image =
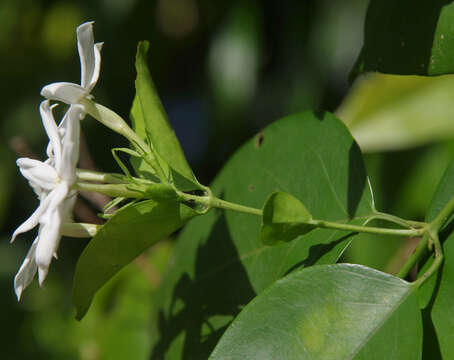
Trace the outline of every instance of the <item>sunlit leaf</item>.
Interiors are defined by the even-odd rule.
[[[454,104],[450,96],[454,91],[454,76],[447,76],[426,78],[413,76],[401,76],[377,74],[371,74],[357,82],[336,113],[347,125],[351,130],[354,137],[358,142],[363,152],[371,152],[403,149],[454,137]]]
[[[341,264],[320,266],[299,270],[276,282],[247,305],[228,328],[211,355],[209,360],[234,359],[326,360],[335,359],[405,359],[412,360],[421,358],[422,342],[421,316],[417,304],[416,297],[412,294],[414,286],[398,278],[358,265]]]
[[[188,186],[194,188],[199,188],[199,184],[196,179],[186,159],[180,144],[169,122],[168,121],[161,102],[158,96],[148,68],[146,58],[149,46],[148,42],[144,41],[139,43],[137,50],[136,63],[137,76],[136,81],[136,101],[133,105],[133,117],[135,125],[142,133],[144,129],[147,136],[151,141],[151,144],[163,160],[167,163],[174,173],[174,180],[183,184],[179,187],[187,188]]]
[[[76,309],[76,318],[81,319],[87,311],[93,297],[98,290],[122,268],[133,260],[148,248],[172,233],[196,214],[193,210],[175,201],[158,202],[148,200],[119,209],[115,214],[98,232],[85,248],[78,261],[74,276],[73,295],[73,303]]]
[[[145,122],[141,106],[138,97],[136,95],[133,101],[130,114],[130,118],[135,132],[142,140],[147,141],[147,135],[145,127]],[[130,161],[136,173],[140,176],[151,179],[155,179],[155,172],[151,165],[146,162],[143,158],[135,157],[131,156]],[[161,166],[165,166],[165,163],[161,163]],[[168,173],[168,169],[167,167],[165,172]]]

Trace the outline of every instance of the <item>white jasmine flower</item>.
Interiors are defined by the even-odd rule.
[[[101,62],[101,53],[102,43],[94,43],[93,28],[93,22],[87,22],[80,25],[76,30],[79,56],[81,65],[81,84],[65,82],[59,82],[50,84],[42,88],[41,95],[49,99],[63,102],[67,104],[79,104],[83,98],[91,97],[90,93],[96,84],[99,78]]]
[[[11,242],[15,240],[17,235],[28,231],[39,225],[38,234],[31,247],[15,278],[14,283],[16,295],[20,299],[22,291],[30,284],[37,270],[40,286],[46,277],[52,258],[56,253],[61,236],[61,225],[70,220],[75,198],[75,191],[70,189],[76,180],[76,166],[79,154],[80,119],[84,109],[78,105],[71,105],[58,128],[55,122],[48,99],[40,104],[40,112],[45,129],[50,141],[47,151],[49,158],[44,162],[28,158],[18,158],[17,163],[21,173],[27,179],[39,198],[40,204],[33,214],[22,224],[17,228],[13,234]]]

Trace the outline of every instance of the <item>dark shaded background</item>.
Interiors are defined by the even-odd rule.
[[[39,93],[42,86],[55,81],[79,82],[80,71],[75,38],[75,27],[84,21],[95,20],[95,40],[104,42],[101,78],[93,93],[97,101],[127,118],[134,94],[134,64],[137,41],[144,39],[150,40],[150,68],[160,96],[187,156],[201,182],[208,184],[235,149],[267,124],[285,115],[308,109],[335,110],[348,90],[348,74],[361,47],[367,1],[354,0],[335,2],[329,0],[241,1],[178,0],[86,0],[82,1],[2,0],[0,4],[0,87],[2,109],[0,140],[0,215],[2,240],[0,244],[1,359],[147,359],[147,299],[151,298],[172,243],[161,245],[124,272],[106,288],[81,324],[73,320],[70,295],[74,265],[86,241],[63,238],[58,261],[53,262],[43,290],[39,290],[36,282],[25,291],[21,303],[17,303],[13,290],[13,279],[35,234],[21,235],[13,246],[8,243],[12,231],[30,215],[37,205],[37,199],[14,165],[15,157],[32,154],[43,159],[47,141],[37,109],[42,99]],[[366,161],[374,176],[373,181],[389,195],[377,200],[385,211],[396,207],[396,196],[411,168],[408,160],[420,157],[428,149],[420,148],[402,153],[370,156]],[[87,116],[82,125],[88,143],[87,147],[97,168],[107,171],[121,171],[110,156],[110,147],[127,145],[125,141]],[[420,216],[423,212],[403,209],[399,215]],[[79,208],[78,217],[89,217],[97,213]]]

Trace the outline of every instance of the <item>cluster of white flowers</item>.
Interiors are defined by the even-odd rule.
[[[95,44],[93,34],[93,22],[87,22],[77,27],[77,38],[81,67],[81,85],[61,82],[48,85],[42,88],[41,94],[47,99],[40,104],[40,112],[43,124],[50,141],[47,150],[48,159],[43,162],[28,158],[18,158],[17,164],[21,173],[27,180],[39,198],[40,204],[33,214],[14,231],[11,242],[15,240],[17,235],[28,231],[39,225],[38,234],[31,247],[14,280],[15,291],[19,301],[23,290],[31,283],[37,271],[40,286],[46,277],[52,259],[56,254],[61,236],[61,228],[64,222],[70,221],[77,192],[71,189],[76,180],[76,167],[79,155],[80,120],[84,118],[86,111],[81,103],[84,98],[91,98],[90,94],[99,77],[101,60],[101,43]],[[52,110],[56,105],[50,105],[50,100],[60,101],[70,105],[59,125],[55,121]]]

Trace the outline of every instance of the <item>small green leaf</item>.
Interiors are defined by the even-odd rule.
[[[354,76],[365,71],[407,75],[437,75],[454,73],[454,41],[454,29],[452,25],[454,18],[454,4],[449,0],[420,1],[408,0],[372,0],[369,5],[365,25],[364,44],[351,75]]]
[[[128,264],[144,251],[176,230],[196,214],[193,210],[175,201],[159,202],[149,200],[124,207],[116,212],[88,244],[82,253],[77,264],[74,277],[73,294],[73,303],[76,309],[76,317],[79,321],[86,313],[93,297],[98,290],[121,269]]]
[[[420,359],[422,348],[422,322],[416,299],[413,294],[414,287],[409,283],[393,276],[360,265],[341,264],[317,266],[299,270],[277,281],[248,304],[226,330],[209,359],[214,360],[233,360],[238,359],[259,360],[276,359],[282,360],[379,359]]]
[[[272,245],[282,241],[287,242],[314,229],[314,226],[307,223],[312,217],[303,204],[297,199],[291,195],[283,192],[275,192],[266,200],[263,211],[263,221],[260,234],[261,241],[267,245]]]
[[[151,139],[151,144],[159,155],[170,167],[174,173],[174,181],[181,184],[180,189],[184,190],[200,188],[200,185],[196,179],[186,159],[180,144],[173,130],[168,121],[161,102],[158,96],[147,65],[147,54],[149,46],[149,42],[143,41],[138,43],[136,62],[137,77],[135,82],[136,86],[136,100],[133,104],[133,116],[135,125],[137,130],[142,133],[145,131],[147,138]],[[139,110],[141,110],[142,117]]]

